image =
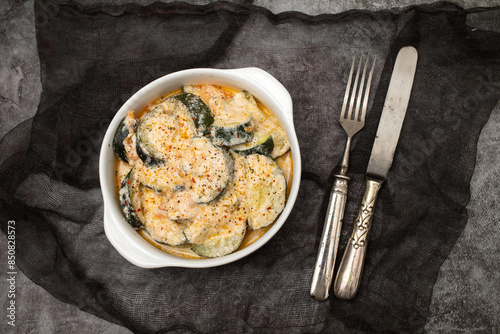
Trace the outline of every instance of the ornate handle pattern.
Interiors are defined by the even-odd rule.
[[[376,199],[382,183],[376,180],[366,179],[365,190],[355,223],[341,263],[337,275],[334,286],[334,292],[337,297],[341,299],[352,299],[356,294],[358,290],[361,278],[365,258],[369,232],[371,227]]]
[[[338,247],[347,194],[348,177],[341,175],[335,175],[335,182],[331,193],[323,230],[312,281],[310,295],[320,302],[328,298],[333,277],[333,273]]]

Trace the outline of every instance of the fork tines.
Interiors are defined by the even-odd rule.
[[[369,52],[366,56],[361,53],[358,60],[355,52],[353,58],[348,81],[341,112],[341,118],[362,122],[364,122],[368,101],[372,77],[377,56],[376,53],[373,57],[371,68],[367,80],[366,77],[366,73],[370,57]],[[357,63],[357,69],[354,81],[352,85],[352,80],[354,69]],[[359,79],[361,67],[364,59],[364,65],[361,77],[361,81]],[[346,111],[348,100],[349,102],[349,107]],[[356,101],[356,108],[354,109],[355,99]],[[363,99],[363,105],[360,104]],[[358,93],[357,99],[356,97],[356,93]],[[361,115],[360,112],[360,106],[361,110]]]

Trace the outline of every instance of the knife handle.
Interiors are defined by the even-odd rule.
[[[331,192],[321,239],[312,280],[310,293],[312,297],[318,301],[323,301],[327,299],[329,295],[329,291],[332,283],[335,261],[337,253],[347,194],[347,186],[350,179],[346,176],[340,175],[335,175],[334,185]]]
[[[375,204],[379,190],[383,182],[370,179],[366,179],[365,190],[358,212],[351,236],[347,244],[336,278],[334,285],[334,292],[337,298],[349,300],[355,296],[358,290],[360,283],[366,254],[368,239],[373,217]]]

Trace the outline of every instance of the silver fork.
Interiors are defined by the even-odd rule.
[[[366,78],[368,64],[370,59],[370,55],[364,56],[360,55],[353,85],[352,80],[357,58],[355,53],[353,58],[339,121],[347,135],[347,139],[340,167],[339,174],[335,175],[334,185],[331,192],[320,245],[317,257],[312,281],[310,295],[320,302],[328,298],[333,276],[334,267],[336,258],[345,206],[347,195],[347,188],[349,177],[347,177],[350,149],[352,137],[364,127],[367,106],[371,83],[376,59],[376,55],[374,56],[368,78]],[[359,78],[363,62],[363,58],[365,58],[361,76],[361,81]]]

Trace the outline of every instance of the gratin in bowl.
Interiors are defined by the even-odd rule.
[[[99,170],[101,188],[104,204],[104,227],[106,236],[117,251],[126,259],[134,265],[145,268],[174,267],[181,267],[202,268],[223,265],[245,257],[260,248],[272,238],[284,224],[291,211],[296,199],[300,185],[301,169],[300,151],[293,123],[293,110],[291,96],[283,85],[270,74],[258,68],[222,69],[199,68],[180,71],[161,77],[142,88],[126,101],[113,118],[104,137],[100,153]],[[291,150],[293,166],[292,183],[289,195],[284,209],[269,230],[253,243],[230,254],[218,258],[192,259],[183,258],[171,255],[155,247],[147,241],[133,228],[125,220],[116,191],[114,170],[115,164],[115,157],[112,145],[114,134],[120,122],[129,110],[139,111],[162,95],[189,84],[211,84],[225,86],[241,90],[246,90],[259,100],[277,118],[287,135]]]

